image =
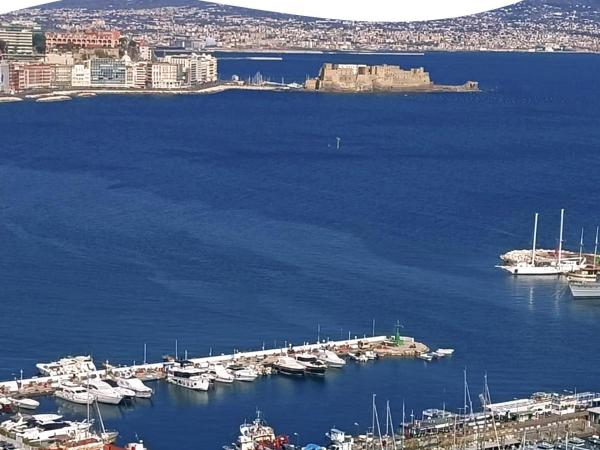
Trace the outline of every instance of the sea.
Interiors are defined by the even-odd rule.
[[[99,365],[141,363],[145,343],[149,362],[177,351],[192,357],[375,334],[393,334],[398,322],[402,333],[433,347],[454,347],[453,357],[431,362],[408,359],[387,359],[330,371],[324,379],[267,377],[252,383],[219,386],[207,393],[189,391],[154,381],[155,398],[125,406],[100,408],[107,427],[121,431],[121,444],[142,438],[150,450],[212,450],[236,440],[239,424],[261,411],[266,421],[294,442],[326,444],[325,434],[331,427],[364,432],[370,424],[372,394],[382,411],[389,400],[395,423],[400,423],[404,403],[407,421],[432,407],[456,410],[463,405],[464,371],[475,411],[486,373],[493,402],[525,397],[536,391],[600,391],[600,301],[573,301],[564,279],[512,277],[495,268],[501,252],[531,247],[534,213],[539,212],[538,246],[554,250],[558,244],[560,209],[565,208],[565,247],[577,251],[583,227],[585,251],[593,251],[595,229],[600,223],[600,56],[579,54],[429,53],[423,55],[283,54],[281,60],[250,60],[243,54],[219,54],[221,78],[262,76],[273,81],[299,82],[316,75],[323,62],[384,64],[426,68],[435,82],[449,84],[478,80],[483,92],[464,94],[343,94],[235,91],[199,96],[107,96],[44,104],[28,101],[0,106],[0,380],[35,375],[35,364],[69,355],[91,354]],[[40,409],[83,420],[86,409],[43,397]]]

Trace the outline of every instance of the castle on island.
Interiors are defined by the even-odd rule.
[[[322,91],[347,92],[408,91],[453,91],[457,92],[468,91],[479,91],[478,83],[471,81],[459,86],[449,86],[437,85],[432,82],[429,74],[423,67],[406,69],[393,65],[377,65],[371,66],[363,64],[339,64],[325,63],[322,67],[318,77],[305,80],[305,90]]]

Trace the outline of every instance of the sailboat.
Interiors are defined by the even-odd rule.
[[[563,258],[563,252],[562,248],[563,240],[564,216],[564,209],[561,209],[559,244],[557,260],[548,262],[536,262],[536,247],[537,239],[538,213],[535,213],[532,251],[530,261],[525,261],[512,265],[502,265],[496,266],[514,275],[559,275],[573,272],[579,270],[585,266],[585,257],[575,258]]]

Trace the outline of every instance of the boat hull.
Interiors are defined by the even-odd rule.
[[[572,295],[574,299],[600,299],[600,284],[585,283],[580,285],[570,284],[569,287]]]

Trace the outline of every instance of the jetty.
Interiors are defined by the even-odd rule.
[[[428,347],[412,338],[396,334],[395,336],[378,336],[357,338],[337,341],[323,341],[311,344],[307,343],[295,346],[291,343],[282,348],[266,349],[244,352],[188,358],[186,353],[184,358],[186,363],[198,367],[206,367],[216,364],[222,364],[251,365],[257,368],[260,375],[267,375],[272,373],[272,365],[277,358],[283,356],[292,356],[297,353],[310,353],[325,349],[333,351],[339,355],[346,356],[368,352],[372,352],[379,357],[394,357],[415,358],[429,351]],[[79,372],[48,376],[37,376],[4,381],[0,382],[0,397],[3,395],[18,398],[52,395],[61,383],[67,381],[83,382],[87,379],[131,375],[144,381],[164,379],[170,367],[180,360],[176,350],[176,355],[172,357],[165,357],[165,361],[124,366],[113,366],[106,362],[105,368],[97,370],[83,370]]]

